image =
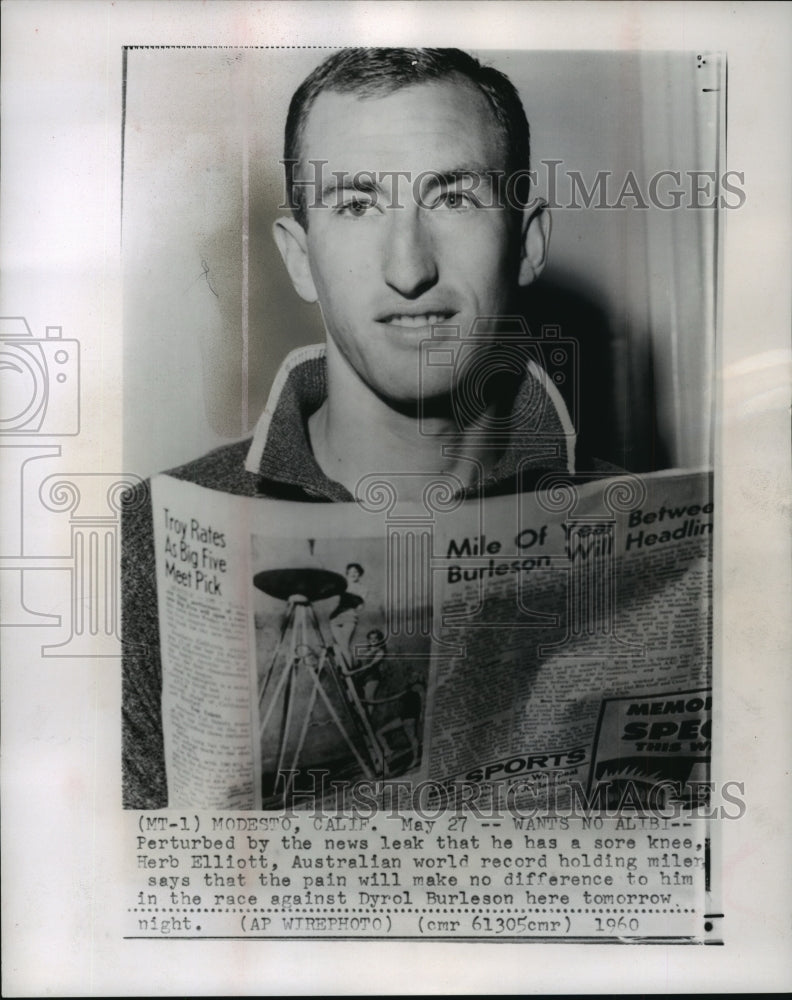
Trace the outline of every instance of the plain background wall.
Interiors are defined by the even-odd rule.
[[[124,336],[124,467],[144,476],[173,466],[249,432],[263,406],[279,363],[291,348],[325,339],[318,307],[304,305],[294,292],[269,232],[284,197],[281,166],[283,126],[291,93],[328,51],[285,49],[131,49],[126,54],[123,178]],[[532,129],[532,165],[538,175],[537,194],[547,196],[551,170],[557,181],[549,266],[525,297],[524,310],[534,335],[548,322],[577,342],[577,379],[568,371],[565,385],[585,450],[633,470],[709,464],[711,392],[716,311],[716,212],[705,208],[641,208],[627,195],[620,208],[570,207],[569,171],[578,171],[590,190],[598,171],[610,171],[605,192],[607,204],[615,203],[630,170],[646,200],[650,178],[660,170],[680,170],[688,203],[692,185],[685,171],[720,170],[721,111],[725,97],[721,60],[705,53],[475,52],[511,77],[521,94]],[[674,184],[665,180],[658,190],[665,199]]]

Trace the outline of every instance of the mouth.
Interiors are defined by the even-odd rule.
[[[447,323],[455,314],[453,310],[443,310],[435,312],[415,313],[392,313],[381,316],[378,321],[384,325],[412,329],[422,329]]]

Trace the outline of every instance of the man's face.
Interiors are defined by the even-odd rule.
[[[307,263],[329,337],[329,357],[334,349],[363,384],[393,405],[413,405],[421,391],[425,399],[441,397],[453,390],[453,365],[425,367],[419,376],[420,345],[438,324],[456,326],[464,340],[477,317],[509,314],[517,282],[520,253],[520,215],[498,204],[487,172],[507,170],[506,141],[484,96],[469,82],[461,80],[417,84],[382,97],[362,98],[353,94],[321,93],[310,111],[301,147],[301,178],[312,180],[317,176],[309,161],[322,160],[322,203],[311,206],[313,191],[307,188]]]

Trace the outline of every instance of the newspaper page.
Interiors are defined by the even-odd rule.
[[[342,930],[361,937],[479,937],[704,941],[708,937],[711,708],[711,555],[714,512],[710,475],[662,473],[577,484],[555,475],[539,493],[457,504],[383,505],[381,492],[321,515],[303,507],[230,497],[164,476],[152,484],[163,663],[163,715],[169,810],[189,815],[135,825],[136,871],[130,882],[129,936],[333,936]]]

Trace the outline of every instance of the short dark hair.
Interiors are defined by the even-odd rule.
[[[345,572],[348,573],[350,569],[354,568],[357,569],[359,576],[364,576],[364,570],[360,563],[352,562],[347,564]]]
[[[411,85],[462,76],[475,85],[488,101],[494,116],[506,139],[508,171],[525,171],[524,183],[517,185],[516,198],[523,205],[528,201],[528,172],[530,164],[530,128],[522,103],[516,89],[508,78],[495,68],[483,65],[470,54],[455,48],[420,49],[408,48],[345,48],[329,56],[303,82],[292,97],[286,122],[284,154],[287,200],[297,221],[305,228],[307,221],[303,187],[294,185],[293,171],[300,159],[302,138],[311,108],[321,92],[354,93],[364,97],[386,95]]]

